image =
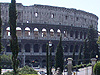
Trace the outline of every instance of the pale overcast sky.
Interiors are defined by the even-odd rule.
[[[100,0],[16,0],[17,3],[22,3],[24,5],[29,5],[27,6],[36,4],[47,5],[56,6],[69,8],[73,8],[83,10],[87,12],[88,12],[92,13],[96,15],[100,18]],[[11,0],[0,0],[0,2],[11,2]],[[100,20],[98,20],[98,24],[99,22],[98,27],[99,32],[100,30]]]

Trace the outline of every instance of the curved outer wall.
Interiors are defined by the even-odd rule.
[[[49,42],[51,40],[53,44],[53,50],[52,55],[53,53],[53,59],[55,54],[57,45],[59,41],[60,36],[58,35],[62,34],[62,38],[64,51],[65,58],[70,57],[72,56],[73,48],[76,42],[76,56],[78,55],[79,49],[83,49],[79,47],[83,47],[83,41],[87,38],[87,34],[89,26],[92,25],[95,30],[98,30],[98,17],[95,15],[94,14],[79,10],[74,9],[70,9],[62,7],[58,7],[43,5],[24,6],[21,3],[17,3],[17,11],[18,15],[17,24],[17,29],[16,27],[18,39],[20,50],[19,55],[21,62],[23,65],[31,63],[33,60],[38,62],[37,64],[36,62],[34,66],[38,65],[43,66],[45,66],[46,60],[46,55],[45,44]],[[9,17],[9,3],[1,3],[1,15],[3,24],[2,29],[3,27],[2,34],[2,43],[5,48],[5,53],[7,54],[11,54],[10,48],[9,43],[10,45],[9,38],[10,40],[9,23],[8,25]],[[54,58],[53,61],[54,63]]]

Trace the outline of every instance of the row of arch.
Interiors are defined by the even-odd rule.
[[[64,50],[64,52],[71,52],[72,53],[75,47],[75,52],[79,52],[80,49],[82,52],[83,46],[81,45],[76,44],[78,45],[67,45],[63,46]],[[34,54],[35,53],[39,53],[40,51],[40,49],[42,49],[42,53],[45,53],[46,51],[46,44],[44,44],[41,46],[38,44],[34,44],[32,49],[33,49]],[[22,52],[22,48],[23,50],[24,48],[25,52],[31,52],[31,45],[29,44],[25,44],[23,49],[21,44],[19,44],[19,52]],[[6,52],[11,52],[9,43],[7,46],[6,44]],[[52,48],[52,52],[56,52],[56,47],[53,43]]]
[[[72,31],[68,32],[67,30],[62,32],[61,31],[59,28],[57,31],[57,35],[54,30],[55,29],[50,29],[50,36],[53,37],[55,36],[55,33],[59,38],[62,33],[63,33],[64,37],[68,37],[68,34],[70,34],[70,37],[75,37],[77,39],[78,38],[82,39],[86,39],[87,35],[87,34],[88,33],[84,32],[80,31],[82,32],[70,30]],[[29,27],[26,27],[25,30],[24,34],[23,33],[22,29],[20,27],[16,27],[17,35],[18,37],[22,37],[23,35],[26,37],[30,37],[32,34],[32,33]],[[38,28],[34,28],[33,32],[34,36],[35,37],[39,37],[40,33],[39,35],[40,32]],[[47,37],[48,36],[47,29],[43,28],[41,33],[42,35],[40,36],[44,37]],[[10,36],[10,27],[7,27],[6,30],[6,35],[9,36]]]

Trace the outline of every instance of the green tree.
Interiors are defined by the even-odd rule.
[[[63,72],[63,67],[64,63],[63,52],[62,41],[62,37],[60,37],[60,40],[57,46],[56,57],[55,59],[56,61],[55,65],[56,71],[58,67],[62,70],[60,71]]]
[[[96,63],[93,68],[93,73],[94,71],[95,75],[100,75],[100,61]]]
[[[85,64],[89,63],[89,59],[90,59],[89,53],[87,45],[87,39],[85,39],[83,49],[83,63]]]
[[[82,45],[81,45],[79,50],[78,59],[78,65],[82,64],[81,63],[81,57],[82,49]]]
[[[90,54],[89,55],[91,60],[91,58],[95,58],[97,54],[98,56],[99,54],[98,55],[99,51],[96,38],[98,37],[98,34],[96,30],[95,31],[92,25],[91,25],[88,32],[88,39],[87,37],[88,41],[88,50]]]
[[[9,6],[9,18],[10,32],[11,37],[10,41],[10,45],[12,53],[12,65],[14,73],[14,75],[18,74],[17,73],[18,65],[18,58],[17,60],[19,50],[17,37],[16,34],[16,18],[17,20],[16,11],[16,0],[11,0],[11,2]]]
[[[100,35],[98,38],[97,44],[100,44]]]
[[[99,55],[99,59],[100,57],[100,35],[98,38],[97,45],[98,43]]]
[[[2,24],[1,15],[1,3],[0,6],[0,55],[2,50],[1,39],[1,28]],[[1,55],[0,57],[0,75],[1,73]]]
[[[7,55],[3,54],[2,56],[1,54],[1,65],[3,68],[7,68],[7,67],[11,68],[12,66],[11,67],[12,61],[11,63],[12,60],[11,59],[12,55]]]
[[[75,65],[75,53],[76,49],[75,51],[76,42],[74,45],[72,57],[73,61],[73,65]]]

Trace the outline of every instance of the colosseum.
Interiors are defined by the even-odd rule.
[[[50,40],[52,43],[52,58],[53,64],[55,63],[55,59],[56,48],[60,38],[61,33],[62,35],[62,43],[64,51],[64,58],[68,59],[67,58],[72,56],[72,54],[74,46],[75,45],[76,52],[75,54],[77,58],[79,50],[82,50],[83,46],[83,42],[87,37],[87,33],[90,25],[93,25],[94,30],[98,30],[98,17],[95,15],[91,13],[80,10],[75,9],[71,8],[59,7],[44,5],[40,5],[36,4],[29,6],[24,6],[20,3],[18,3],[16,4],[17,12],[17,26],[16,28],[18,40],[20,52],[19,50],[19,58],[21,61],[21,66],[28,65],[33,61],[37,61],[36,62],[34,66],[38,66],[36,65],[42,66],[40,67],[46,66],[46,42],[47,44]],[[4,47],[4,53],[7,54],[11,54],[10,45],[10,41],[9,43],[10,38],[10,34],[9,19],[9,3],[1,3],[1,8],[2,26],[2,44]]]

